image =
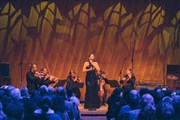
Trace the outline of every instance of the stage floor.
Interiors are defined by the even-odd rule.
[[[98,109],[93,111],[87,110],[89,109],[84,109],[84,104],[82,103],[78,106],[81,113],[81,120],[106,120],[106,116],[105,115],[107,111],[108,107],[108,105],[104,106],[102,106]]]

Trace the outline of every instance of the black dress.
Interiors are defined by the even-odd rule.
[[[96,108],[95,109],[100,107],[100,99],[98,93],[99,85],[98,87],[96,72],[95,73],[95,69],[90,63],[90,66],[86,66],[88,67],[85,69],[89,69],[91,67],[94,69],[92,70],[87,72],[86,77],[86,87],[85,100],[85,104],[84,108],[92,109]]]
[[[45,75],[42,79],[40,79],[39,85],[42,86],[42,85],[46,85],[47,87],[51,84],[56,83],[54,81],[50,80],[50,78],[45,79]]]

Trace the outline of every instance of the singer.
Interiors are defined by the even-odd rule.
[[[100,99],[98,93],[98,84],[97,79],[96,72],[100,72],[100,68],[98,64],[95,60],[94,54],[90,54],[88,60],[88,62],[85,62],[83,68],[83,72],[86,72],[86,76],[85,80],[86,84],[85,102],[84,108],[91,110],[95,110],[100,107]]]

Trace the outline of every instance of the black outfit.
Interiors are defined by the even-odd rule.
[[[98,93],[98,91],[99,87],[97,82],[97,78],[94,66],[91,65],[91,63],[88,64],[90,65],[85,68],[88,69],[92,67],[93,70],[87,72],[86,77],[86,87],[85,100],[85,104],[84,108],[93,109],[99,108],[100,106],[100,99]]]
[[[122,88],[125,90],[126,89],[131,90],[136,88],[134,86],[136,78],[135,77],[133,74],[132,76],[126,83]],[[124,77],[128,79],[128,75],[124,75]],[[125,82],[121,80],[120,83],[121,83]]]
[[[78,88],[72,88],[72,90],[75,95],[78,99],[80,99],[81,93],[80,94],[80,89]],[[67,80],[66,89],[68,89],[74,81],[73,80],[70,75],[69,77],[68,75]],[[75,80],[75,82],[76,82],[76,81]]]
[[[45,77],[43,77],[40,81],[40,86],[44,85],[48,86],[53,83],[56,83],[53,81],[49,80],[49,78],[45,79]]]
[[[27,83],[27,87],[30,94],[32,94],[33,91],[39,88],[39,80],[41,80],[37,77],[33,75],[35,74],[31,71],[29,71],[28,73],[27,71],[26,77]]]

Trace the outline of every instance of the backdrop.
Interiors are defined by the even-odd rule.
[[[5,0],[1,0],[0,5],[0,62],[10,62],[10,71],[11,81],[16,87],[25,86],[26,84],[25,74],[29,69],[29,63],[35,63],[39,68],[46,66],[51,74],[56,76],[62,79],[66,78],[70,69],[74,69],[84,82],[85,75],[82,71],[83,63],[87,61],[89,53],[94,53],[96,60],[99,64],[101,69],[108,73],[108,78],[118,80],[121,70],[123,75],[125,66],[131,66],[138,82],[150,81],[153,83],[163,84],[166,77],[166,64],[180,64],[180,2],[177,0],[163,0],[153,1],[135,0],[117,1],[101,0],[97,1],[93,0],[70,0],[66,1],[62,0],[43,1],[33,0],[17,0],[11,1]],[[108,95],[114,90],[107,85]],[[84,99],[85,86],[81,91],[82,95],[81,99]]]

